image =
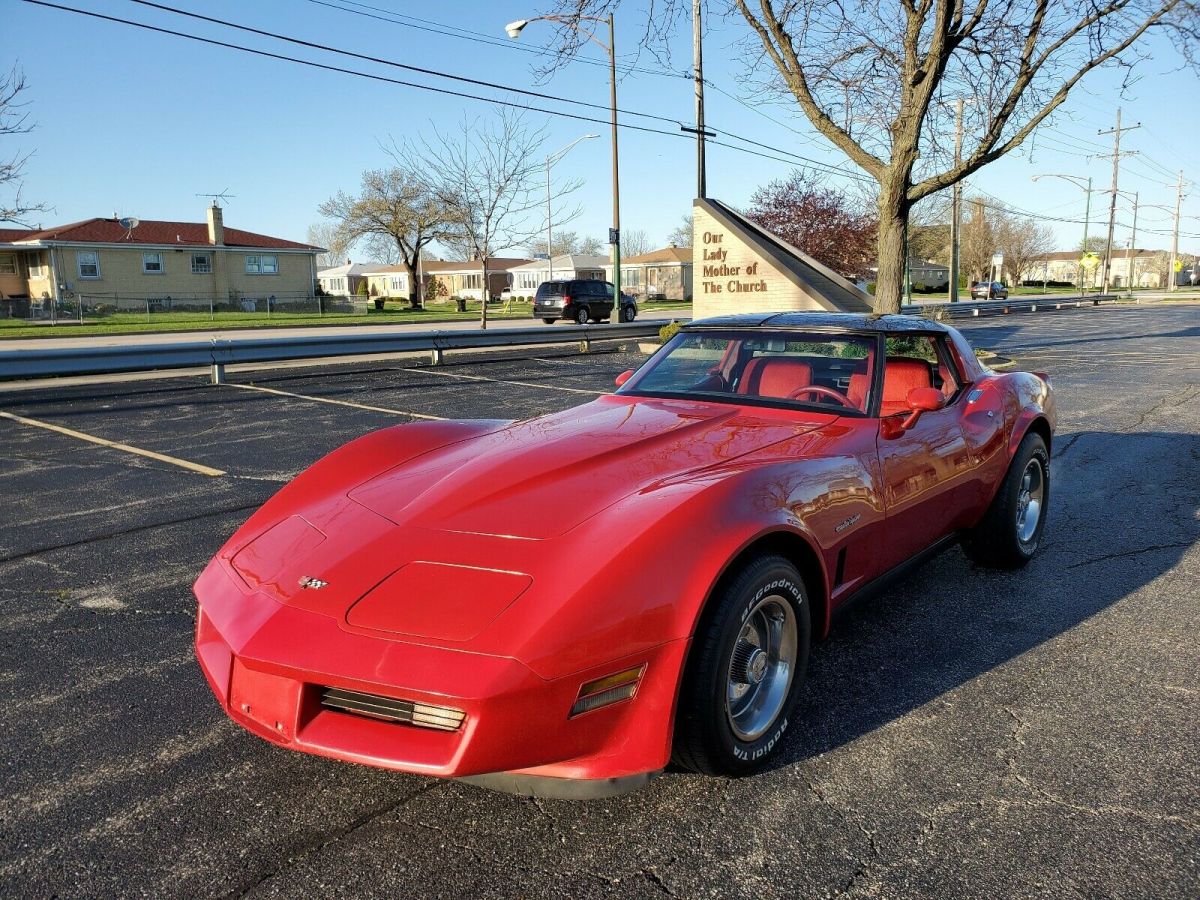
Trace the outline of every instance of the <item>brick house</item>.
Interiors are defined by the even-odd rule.
[[[212,300],[245,308],[248,303],[313,295],[316,275],[315,257],[323,248],[224,226],[222,209],[215,204],[208,209],[206,223],[143,220],[132,227],[129,220],[95,218],[51,228],[0,231],[0,315],[27,315],[32,304],[34,312],[82,298],[85,303],[141,307],[151,300],[164,309],[173,303],[208,305]]]

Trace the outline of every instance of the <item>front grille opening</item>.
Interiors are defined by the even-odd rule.
[[[465,712],[457,709],[332,687],[323,687],[320,704],[327,709],[392,722],[443,731],[457,731],[465,719]]]

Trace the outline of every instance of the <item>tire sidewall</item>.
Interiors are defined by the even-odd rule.
[[[575,311],[574,316],[575,322],[580,325],[587,324],[590,318],[590,311],[585,307],[581,307]]]
[[[710,626],[720,629],[718,651],[710,661],[703,681],[706,693],[706,712],[709,750],[718,766],[731,774],[747,774],[763,769],[793,723],[793,714],[805,677],[811,634],[809,602],[803,582],[795,568],[781,558],[773,558],[768,565],[750,567],[747,577],[736,578],[725,594],[719,613]],[[728,719],[726,701],[728,669],[735,644],[749,614],[763,598],[776,594],[790,601],[795,618],[797,631],[797,654],[787,697],[776,719],[760,738],[745,742],[736,736]]]
[[[1028,559],[1032,558],[1039,548],[1046,523],[1051,495],[1050,460],[1045,444],[1040,435],[1030,434],[1023,439],[1015,464],[1012,468],[1013,482],[1008,488],[1011,492],[1009,505],[1011,510],[1010,521],[1007,523],[1011,530],[1013,544],[1019,553]],[[1030,462],[1035,459],[1039,461],[1043,483],[1043,494],[1037,527],[1028,543],[1021,541],[1017,532],[1017,520],[1018,500],[1024,473]]]

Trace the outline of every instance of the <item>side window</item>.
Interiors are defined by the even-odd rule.
[[[604,283],[604,293],[606,297],[609,301],[613,300],[615,295],[613,290],[615,290],[613,285],[609,283]]]
[[[961,374],[958,370],[956,359],[944,337],[939,337],[937,341],[938,361],[938,370],[935,377],[941,383],[937,385],[949,402],[958,395],[964,383]]]

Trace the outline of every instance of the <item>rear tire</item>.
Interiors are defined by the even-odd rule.
[[[984,517],[967,535],[962,545],[969,559],[981,565],[1003,569],[1015,569],[1023,567],[1032,559],[1038,549],[1045,524],[1050,495],[1049,456],[1045,442],[1039,434],[1031,431],[1023,439],[992,503]]]
[[[620,321],[622,322],[629,323],[634,321],[636,317],[635,311],[631,308],[622,308],[620,315]]]
[[[770,762],[788,726],[804,680],[811,636],[809,608],[804,582],[795,567],[781,556],[767,555],[754,559],[725,578],[702,615],[684,672],[676,721],[673,760],[679,766],[702,774],[742,776],[761,770]]]
[[[542,318],[543,323],[547,325],[554,325],[557,320],[553,318]]]
[[[581,307],[576,310],[574,318],[575,322],[580,325],[584,325],[588,324],[590,316],[590,311],[585,307]]]

